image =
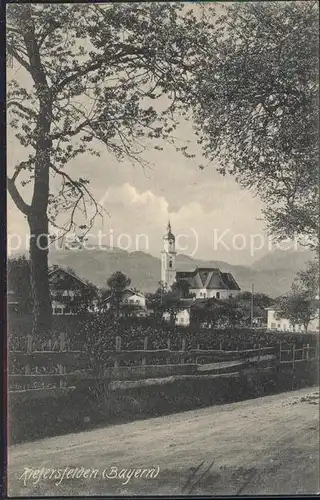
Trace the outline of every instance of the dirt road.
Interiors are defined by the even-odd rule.
[[[319,392],[316,387],[248,401],[203,409],[85,432],[41,440],[11,447],[8,455],[9,475],[8,495],[13,496],[148,494],[179,494],[184,493],[217,495],[244,494],[278,494],[319,493]],[[53,468],[62,470],[59,477],[56,470],[52,472]],[[92,474],[84,473],[84,469],[90,469]]]

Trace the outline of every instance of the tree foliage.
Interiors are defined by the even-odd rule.
[[[286,294],[278,299],[276,317],[288,319],[292,325],[303,325],[306,333],[311,321],[319,316],[319,271],[318,262],[315,260],[309,262],[305,270],[298,272],[292,284],[290,291]]]
[[[157,290],[153,293],[146,294],[146,305],[149,309],[153,310],[154,315],[160,319],[162,318],[164,312],[168,312],[173,322],[175,321],[176,315],[181,305],[181,299],[183,295],[182,291],[179,285],[175,282],[170,289],[160,280]]]
[[[61,187],[58,194],[50,193],[48,202],[50,223],[56,225],[58,212],[64,211],[70,215],[68,224],[64,229],[73,230],[77,224],[74,212],[84,213],[83,202],[95,203],[88,187],[90,180],[82,176],[73,180],[64,169],[70,161],[85,153],[99,156],[97,141],[102,142],[117,159],[129,158],[134,162],[143,164],[142,154],[150,144],[150,140],[171,139],[171,133],[178,123],[174,116],[175,106],[187,72],[191,66],[187,64],[193,54],[195,38],[188,34],[187,27],[195,20],[191,13],[184,20],[178,17],[182,7],[178,5],[137,4],[87,5],[76,4],[62,5],[51,4],[33,5],[11,4],[8,9],[8,52],[29,74],[33,81],[32,90],[27,90],[15,78],[8,82],[7,105],[9,113],[9,125],[16,130],[15,136],[27,150],[25,160],[14,166],[13,183],[21,171],[31,172],[26,183],[33,182],[39,147],[37,141],[40,130],[41,107],[47,127],[43,154],[47,153],[49,174],[61,177]],[[168,96],[166,105],[159,110],[154,104],[163,94]],[[16,202],[17,196],[9,179],[9,189]],[[32,209],[24,203],[20,203],[20,208],[26,211]],[[159,141],[151,144],[159,149]],[[34,151],[28,155],[29,148]]]
[[[214,21],[206,42],[206,51],[202,54],[200,67],[193,79],[192,100],[200,143],[209,161],[218,159],[221,173],[233,175],[242,187],[251,189],[266,203],[265,215],[270,233],[280,239],[295,237],[312,246],[317,244],[319,232],[318,218],[319,214],[318,121],[318,73],[319,67],[318,36],[319,14],[317,2],[309,1],[231,3],[225,7],[225,13]]]
[[[68,164],[85,154],[99,155],[98,143],[102,143],[110,153],[119,160],[126,158],[143,165],[142,153],[151,145],[161,150],[159,139],[170,140],[177,123],[174,113],[181,89],[192,64],[195,48],[201,41],[196,31],[190,29],[198,24],[192,14],[181,17],[181,4],[67,4],[14,4],[7,6],[7,52],[17,66],[28,75],[31,85],[20,83],[17,78],[10,79],[7,86],[8,125],[15,130],[15,136],[25,149],[25,159],[9,167],[12,173],[7,180],[8,189],[17,207],[27,218],[30,230],[30,258],[34,316],[34,333],[47,330],[50,326],[51,310],[48,276],[48,245],[50,228],[57,227],[63,233],[79,230],[82,235],[92,227],[95,217],[102,210],[89,189],[90,180],[81,172],[73,178],[67,170]],[[30,204],[25,201],[21,185],[32,184],[32,198]],[[61,181],[57,192],[53,192],[51,180],[53,176]],[[163,95],[162,104],[154,105]]]
[[[120,271],[117,271],[111,275],[107,280],[107,284],[109,291],[110,289],[110,294],[111,306],[115,307],[116,313],[119,316],[119,311],[120,305],[122,298],[122,294],[125,289],[130,286],[131,282],[130,278]]]
[[[129,287],[131,283],[131,279],[123,273],[121,271],[117,271],[111,275],[107,280],[107,284],[112,294],[121,294],[125,289],[125,288]]]

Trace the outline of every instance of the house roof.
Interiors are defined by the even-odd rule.
[[[134,290],[130,288],[127,288],[122,291],[122,295],[124,295],[126,293],[130,293],[131,295],[135,295],[141,297],[141,298],[145,298],[145,295],[142,293]],[[102,300],[101,303],[103,303],[109,301],[112,297],[112,295],[109,295],[109,296]]]
[[[131,288],[126,288],[123,292],[123,293],[127,292],[131,292],[134,296],[135,295],[139,296],[143,298],[146,296],[141,292],[137,291]]]
[[[177,271],[176,276],[177,282],[185,281],[189,284],[190,288],[197,289],[210,289],[233,290],[240,290],[240,288],[233,277],[231,273],[223,273],[217,268],[208,268],[203,267],[194,269],[193,271]]]
[[[77,276],[63,268],[59,266],[56,266],[55,268],[50,271],[49,272],[48,274],[49,278],[58,272],[61,272],[73,278],[85,286],[88,286],[88,284]]]

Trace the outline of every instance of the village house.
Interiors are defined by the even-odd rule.
[[[304,326],[300,324],[292,324],[289,319],[285,318],[277,319],[276,314],[277,311],[275,306],[266,308],[267,312],[267,326],[268,330],[272,330],[286,332],[304,332]],[[320,319],[319,318],[319,309],[317,317],[311,320],[308,326],[308,332],[319,332]]]
[[[146,298],[144,294],[134,289],[130,288],[126,288],[121,292],[118,306],[119,308],[119,316],[123,316],[128,315],[138,317],[146,317],[148,313],[146,306]],[[98,306],[98,310],[102,311],[106,311],[111,310],[114,306],[114,300],[111,294],[103,300]]]
[[[89,292],[92,287],[74,274],[67,270],[55,264],[48,273],[53,315],[74,315],[79,313],[79,303],[83,302],[84,304],[86,295],[89,297]],[[20,308],[20,301],[16,294],[13,290],[8,290],[7,295],[8,312],[19,314]],[[87,309],[90,310],[89,299]]]
[[[52,301],[52,311],[53,315],[73,315],[77,314],[77,302],[81,296],[83,296],[89,288],[89,285],[78,277],[67,270],[62,268],[59,266],[54,266],[49,273],[49,283]]]
[[[185,307],[180,309],[176,312],[176,313],[174,322],[176,326],[184,326],[186,327],[190,325],[190,307]],[[169,312],[164,312],[162,318],[164,321],[169,323],[171,320],[171,313]]]

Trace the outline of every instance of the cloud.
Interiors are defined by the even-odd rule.
[[[114,246],[126,240],[126,246],[121,248],[131,251],[140,250],[147,251],[159,257],[162,246],[162,238],[169,218],[177,240],[177,251],[198,258],[224,260],[239,263],[249,256],[250,247],[249,243],[251,234],[257,233],[262,234],[263,222],[255,220],[255,214],[257,208],[254,201],[245,193],[239,197],[236,207],[232,200],[232,195],[217,197],[218,202],[211,211],[205,210],[201,204],[191,200],[175,211],[170,210],[169,203],[165,196],[157,196],[151,189],[143,191],[127,182],[120,186],[109,188],[101,199],[111,216],[104,219],[103,224],[97,222],[95,230],[103,229],[105,237],[103,241],[108,245],[108,238],[111,230]],[[246,241],[246,247],[241,249],[232,247],[232,241],[239,232]],[[214,245],[214,238],[218,237],[225,234],[218,245]],[[145,239],[137,237],[144,234]],[[231,247],[227,250],[226,245]]]
[[[103,231],[107,236],[112,230],[116,244],[118,236],[123,240],[131,238],[131,243],[127,250],[136,250],[135,238],[136,234],[146,234],[149,245],[142,245],[141,249],[158,256],[162,246],[162,238],[168,219],[171,219],[174,232],[178,235],[189,235],[181,237],[181,246],[185,247],[187,239],[189,248],[185,253],[191,254],[196,248],[197,258],[224,260],[235,263],[248,263],[249,258],[248,249],[227,251],[222,245],[214,249],[213,240],[214,231],[223,232],[227,230],[226,242],[239,232],[247,238],[256,233],[262,233],[264,223],[255,219],[260,216],[262,205],[258,198],[253,198],[250,192],[241,190],[233,178],[221,176],[217,171],[217,164],[213,164],[201,171],[196,166],[204,162],[195,140],[191,123],[181,122],[177,135],[190,146],[195,158],[187,159],[170,144],[163,143],[163,151],[150,150],[145,152],[144,157],[151,166],[144,169],[139,166],[134,166],[128,161],[118,162],[100,145],[101,158],[86,155],[80,156],[65,168],[74,179],[82,176],[90,179],[90,189],[96,200],[100,200],[109,214],[101,219],[97,218],[93,232]],[[8,196],[8,232],[19,234],[25,242],[29,231],[26,220]],[[8,158],[10,169],[9,175],[14,164],[26,158],[27,152],[18,142],[9,129]],[[26,201],[30,201],[32,192],[32,184],[21,189]],[[51,176],[51,191],[55,194],[59,179]]]

